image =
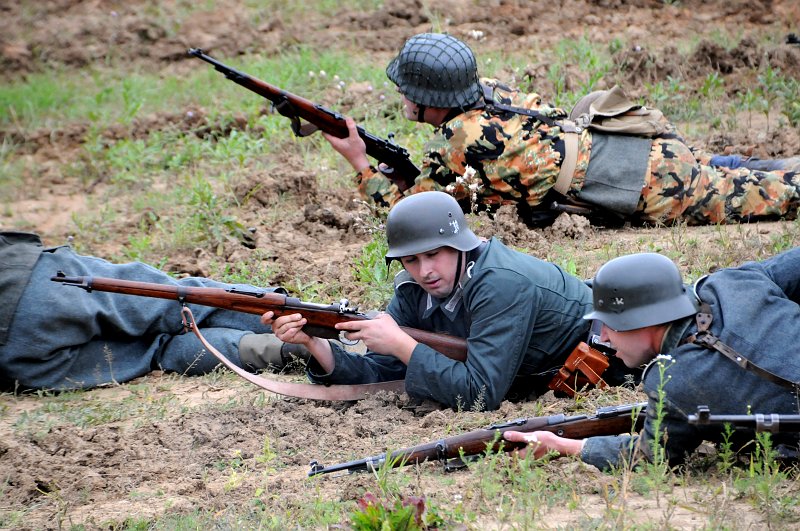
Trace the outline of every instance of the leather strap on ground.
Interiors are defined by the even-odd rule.
[[[190,309],[185,306],[181,309],[185,326],[193,331],[205,348],[230,370],[246,380],[268,391],[287,396],[316,400],[346,401],[363,399],[373,394],[383,391],[390,391],[398,393],[405,392],[404,380],[399,380],[369,384],[343,385],[325,385],[288,382],[272,379],[250,373],[233,363],[206,340],[195,323],[194,317]]]

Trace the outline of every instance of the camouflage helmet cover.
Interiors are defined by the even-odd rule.
[[[476,61],[472,50],[463,42],[449,35],[432,33],[422,33],[408,39],[399,53],[388,65],[386,73],[389,78],[409,100],[419,105],[443,108],[465,108],[477,102],[483,96],[478,78]]]
[[[456,200],[450,195],[443,192],[432,191],[415,194],[407,197],[396,204],[389,213],[386,225],[388,248],[385,258],[387,263],[394,259],[426,252],[445,246],[461,251],[469,251],[479,246],[481,241],[469,228],[464,213]]]
[[[698,301],[683,283],[679,269],[668,257],[655,253],[640,253],[615,258],[603,265],[597,272],[592,283],[594,311],[584,316],[584,319],[596,319],[601,321],[607,326],[616,331],[626,331],[669,322],[698,313]]]

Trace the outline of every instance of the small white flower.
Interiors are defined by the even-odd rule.
[[[339,75],[337,74],[338,75],[334,75],[333,80],[335,81],[339,81],[340,79]]]
[[[367,87],[367,91],[370,92],[372,92],[374,90],[372,85],[368,85]]]
[[[326,77],[327,75],[327,74],[324,70],[320,70],[319,73],[320,77]]]

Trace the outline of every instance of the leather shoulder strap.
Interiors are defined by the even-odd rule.
[[[780,386],[794,390],[800,388],[800,382],[793,382],[771,372],[753,363],[734,349],[709,332],[709,328],[713,318],[710,307],[707,303],[703,302],[696,318],[698,328],[698,332],[689,337],[686,342],[690,342],[709,349],[717,351],[744,369],[748,370],[767,380]]]
[[[183,324],[196,335],[206,349],[220,361],[226,367],[244,379],[268,391],[283,395],[315,400],[343,401],[360,400],[381,391],[389,391],[399,393],[405,392],[404,380],[399,380],[369,384],[347,385],[321,385],[279,381],[250,373],[236,365],[209,343],[204,337],[197,326],[192,313],[185,305],[182,309]]]

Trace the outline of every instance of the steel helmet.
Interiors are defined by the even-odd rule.
[[[407,40],[400,52],[388,65],[386,73],[389,78],[409,100],[419,105],[443,108],[465,108],[477,102],[483,96],[478,78],[476,61],[472,50],[463,42],[447,34],[423,33],[414,36]]]
[[[698,304],[696,299],[688,288],[683,284],[680,272],[675,264],[669,258],[656,253],[640,253],[615,258],[603,265],[597,272],[592,283],[594,311],[584,316],[584,319],[598,319],[615,331],[626,331],[669,322],[695,314],[698,310]]]
[[[456,200],[450,195],[443,192],[432,191],[415,194],[404,198],[393,207],[389,213],[386,225],[388,248],[385,258],[388,263],[394,259],[426,252],[445,246],[461,251],[469,251],[479,246],[481,241],[469,228],[464,213]]]

